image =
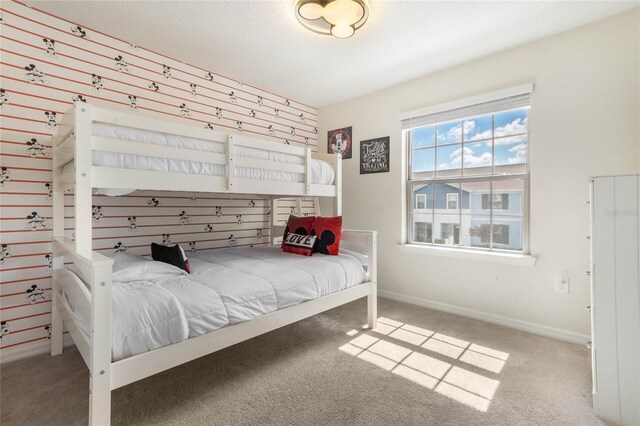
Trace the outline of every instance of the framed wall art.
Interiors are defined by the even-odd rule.
[[[341,153],[343,159],[348,159],[352,158],[352,126],[343,128],[329,131],[328,134],[327,153]]]
[[[365,174],[389,172],[389,164],[390,136],[362,141],[360,143],[360,174]]]

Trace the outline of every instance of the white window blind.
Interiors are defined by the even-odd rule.
[[[438,105],[404,113],[400,115],[403,130],[435,124],[470,117],[525,107],[530,106],[530,95],[533,90],[533,85],[525,85],[484,95]]]

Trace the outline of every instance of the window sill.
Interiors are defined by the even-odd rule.
[[[417,244],[399,244],[400,251],[402,251],[454,258],[499,263],[531,267],[535,266],[536,258],[530,255],[522,254],[517,254],[498,252],[488,252],[459,248],[425,246]]]

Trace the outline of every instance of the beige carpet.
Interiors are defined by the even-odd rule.
[[[362,330],[367,310],[363,299],[189,363],[113,392],[112,424],[213,425],[311,424],[316,425],[488,424],[493,425],[577,425],[603,424],[591,412],[590,354],[585,347],[380,298],[379,315],[386,318],[377,331]],[[56,358],[43,355],[5,365],[1,369],[1,425],[86,425],[88,409],[88,372],[78,352],[71,349]]]

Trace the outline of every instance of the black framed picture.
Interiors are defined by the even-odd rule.
[[[365,174],[389,172],[389,164],[390,136],[362,141],[360,143],[360,174]]]
[[[348,159],[352,158],[352,126],[343,128],[329,131],[328,136],[327,153],[342,153],[342,159]]]

